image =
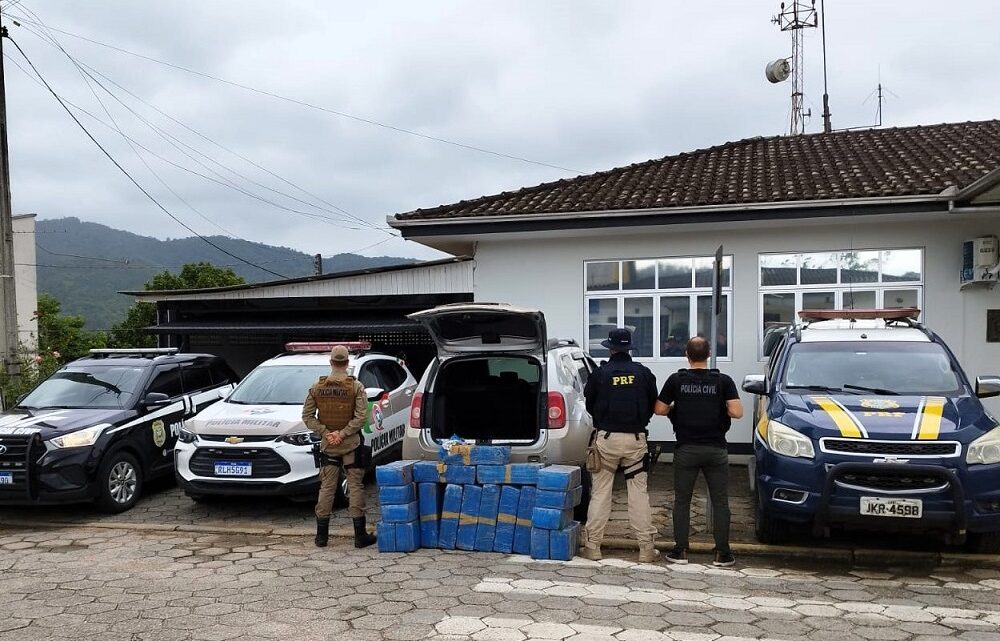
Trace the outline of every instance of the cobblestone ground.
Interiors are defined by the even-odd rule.
[[[641,641],[654,640],[700,641],[758,639],[829,641],[962,639],[971,641],[1000,639],[1000,570],[868,571],[817,567],[792,567],[744,558],[736,569],[718,569],[695,562],[686,566],[647,565],[627,560],[534,562],[524,557],[423,550],[407,555],[353,549],[342,539],[322,551],[301,537],[139,533],[83,527],[43,531],[0,528],[0,640],[66,639],[112,641],[275,639],[308,641],[314,639],[422,639],[494,641],[544,639]]]
[[[159,523],[172,525],[279,529],[312,528],[314,523],[313,502],[295,503],[286,499],[271,499],[232,497],[208,503],[195,503],[170,483],[157,482],[132,510],[118,515],[103,515],[89,505],[37,507],[0,507],[0,523],[7,519],[85,523],[89,521],[100,521],[104,523]],[[752,536],[752,505],[749,495],[746,467],[732,466],[730,494],[733,517],[733,540],[749,540]],[[654,522],[664,537],[669,538],[671,530],[669,518],[673,498],[672,487],[672,471],[669,463],[654,466],[649,489]],[[607,531],[609,537],[631,536],[627,514],[627,497],[622,479],[617,478],[612,518]],[[701,481],[692,505],[692,527],[694,540],[708,540],[705,530],[705,504],[707,491]],[[344,509],[334,513],[331,525],[335,528],[350,528],[350,519]],[[376,514],[377,496],[373,481],[368,479],[368,503],[370,516]]]

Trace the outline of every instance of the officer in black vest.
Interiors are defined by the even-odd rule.
[[[610,360],[597,369],[589,378],[584,391],[587,411],[592,415],[595,431],[592,437],[592,448],[596,450],[599,466],[592,474],[591,496],[581,555],[594,561],[601,558],[600,548],[611,507],[612,489],[615,473],[621,469],[627,482],[629,520],[639,543],[640,562],[652,562],[657,556],[652,542],[655,530],[652,525],[647,488],[647,474],[649,459],[646,434],[657,393],[655,377],[649,369],[630,358],[631,332],[626,328],[612,330],[602,345],[611,352]]]
[[[743,409],[735,383],[730,377],[708,367],[710,346],[706,338],[696,337],[688,341],[686,351],[689,367],[671,375],[664,384],[654,408],[655,414],[669,416],[676,434],[676,446],[673,460],[674,482],[674,509],[673,513],[675,548],[665,556],[672,563],[687,563],[690,520],[690,503],[699,471],[704,474],[712,503],[716,551],[715,566],[730,566],[735,563],[729,545],[730,512],[728,502],[728,479],[729,467],[726,434],[730,427],[732,418],[742,418]]]

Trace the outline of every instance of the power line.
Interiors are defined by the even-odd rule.
[[[460,148],[485,154],[576,174],[582,174],[582,171],[476,146],[418,132],[301,100],[289,97],[176,64],[161,60],[54,27],[46,27],[50,30],[128,55],[247,91],[255,93],[315,110],[393,131]],[[38,22],[8,13],[11,18],[29,24],[38,24]]]
[[[214,178],[184,166],[157,153],[122,131],[84,108],[58,94],[54,94],[61,102],[86,115],[96,122],[109,129],[148,154],[177,169],[216,184],[236,191],[250,198],[289,212],[294,213],[335,226],[353,230],[361,230],[361,228],[351,226],[330,217],[285,206],[248,191],[223,178]],[[13,59],[4,54],[13,64],[38,84],[48,89],[46,85],[37,80]],[[189,158],[203,167],[204,165],[186,153]],[[206,167],[209,172],[218,173]]]
[[[261,267],[234,254],[220,247],[194,230],[168,210],[133,177],[105,148],[86,128],[52,88],[20,46],[13,38],[7,37],[18,50],[52,96],[58,101],[60,105],[87,136],[102,152],[154,205],[187,230],[214,248],[227,255],[246,264],[283,279],[287,277],[268,269]]]
[[[121,264],[128,264],[128,260],[117,260],[104,258],[56,252],[48,249],[36,243],[36,247],[46,253],[57,256],[76,258]]]

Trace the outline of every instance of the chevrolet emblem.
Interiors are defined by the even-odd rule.
[[[230,436],[225,439],[225,442],[231,445],[235,445],[244,442],[244,438],[236,436]]]

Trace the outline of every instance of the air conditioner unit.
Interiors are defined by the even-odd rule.
[[[961,281],[962,285],[984,282],[996,282],[998,277],[998,263],[1000,263],[1000,241],[997,236],[989,235],[964,241],[962,254],[963,260],[961,275]]]

